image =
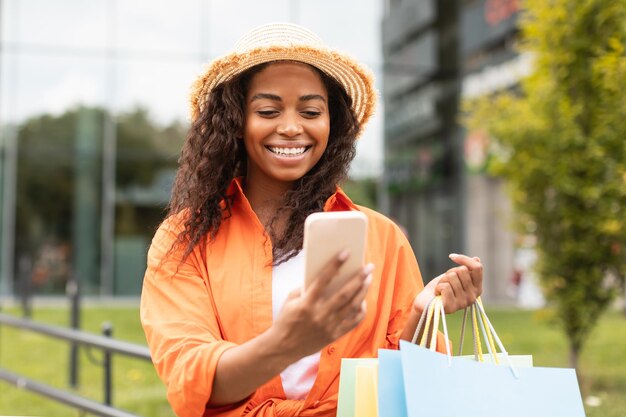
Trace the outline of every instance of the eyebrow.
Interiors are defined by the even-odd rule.
[[[267,99],[280,102],[283,101],[281,97],[277,95],[268,93],[257,93],[251,98],[251,102],[256,100],[263,99]],[[310,94],[299,97],[299,101],[320,100],[325,103],[326,99],[322,96],[318,94]]]

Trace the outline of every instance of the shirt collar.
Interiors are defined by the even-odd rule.
[[[326,201],[324,207],[324,211],[344,211],[359,210],[358,208],[339,186],[336,190]],[[243,191],[243,177],[235,177],[232,181],[227,192],[227,196],[231,196],[237,198],[245,198],[245,195]]]

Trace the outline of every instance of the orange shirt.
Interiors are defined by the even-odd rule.
[[[307,398],[302,401],[286,400],[279,375],[259,388],[247,400],[227,407],[205,408],[210,398],[217,363],[223,351],[265,332],[272,324],[272,249],[270,240],[242,191],[240,181],[234,180],[228,192],[235,197],[231,217],[224,220],[214,240],[197,246],[184,263],[180,263],[183,249],[168,252],[181,229],[181,214],[165,220],[156,233],[148,254],[148,267],[145,275],[141,300],[141,319],[157,372],[166,384],[168,399],[178,417],[224,416],[335,416],[341,357],[376,357],[379,348],[396,348],[415,296],[423,286],[417,262],[405,236],[393,222],[377,212],[356,205],[339,189],[325,204],[325,211],[360,210],[368,216],[368,235],[366,261],[376,264],[372,283],[366,298],[368,309],[366,317],[359,326],[322,350],[318,376]]]

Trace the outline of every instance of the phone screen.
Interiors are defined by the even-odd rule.
[[[352,276],[363,266],[365,259],[365,252],[367,228],[367,217],[359,211],[345,211],[343,212],[326,212],[314,213],[308,216],[305,222],[304,239],[303,249],[305,254],[305,288],[309,286],[327,263],[341,251],[346,248],[350,250],[350,256],[341,267],[338,274],[329,285],[327,293],[335,292]]]

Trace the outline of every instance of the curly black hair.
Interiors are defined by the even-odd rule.
[[[226,193],[234,177],[246,176],[247,154],[241,137],[244,129],[246,97],[252,77],[272,63],[266,63],[251,68],[238,76],[215,87],[209,95],[201,113],[192,124],[183,146],[168,208],[169,216],[185,211],[184,228],[178,236],[177,243],[185,246],[184,259],[188,256],[203,237],[214,238],[223,220],[230,215],[232,201]],[[327,148],[318,163],[307,173],[293,184],[293,188],[283,196],[280,208],[266,226],[272,242],[274,265],[284,262],[297,254],[302,249],[304,221],[310,213],[322,211],[326,201],[336,190],[337,185],[347,177],[350,164],[356,153],[355,139],[360,130],[359,122],[351,106],[352,100],[343,87],[335,80],[316,68],[312,67],[319,75],[327,91],[329,102],[330,130]],[[285,211],[289,214],[284,233],[278,234],[274,226],[276,221]]]

